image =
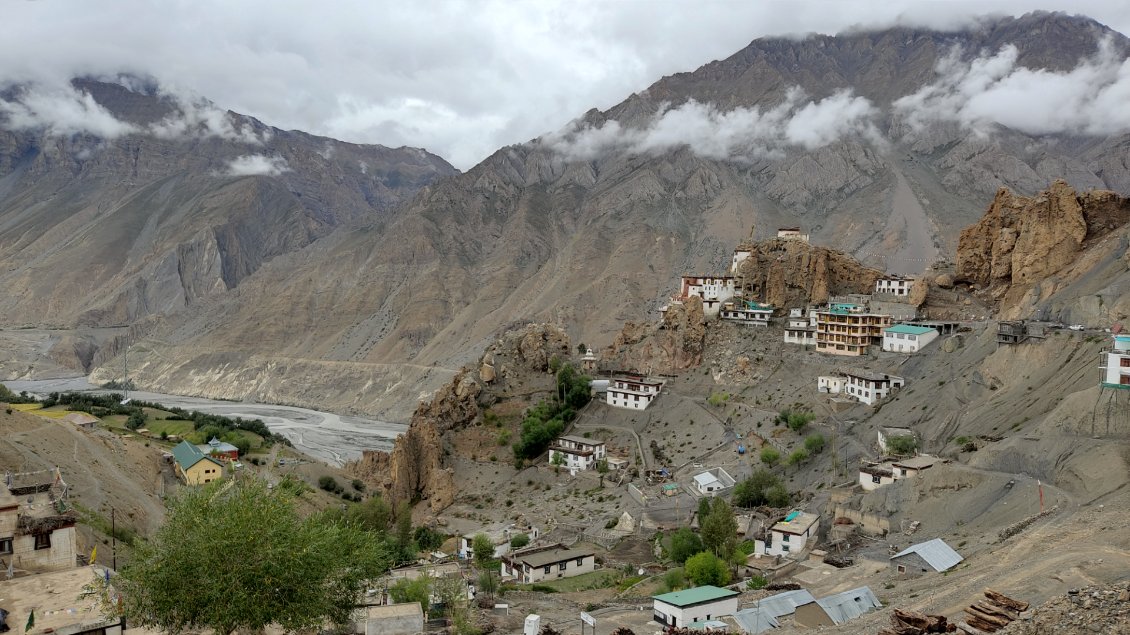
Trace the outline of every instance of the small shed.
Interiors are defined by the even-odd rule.
[[[363,632],[367,635],[411,635],[424,631],[424,616],[420,602],[409,602],[405,603],[368,607],[366,619]]]
[[[932,540],[914,545],[896,554],[890,558],[891,565],[900,577],[914,578],[930,572],[943,572],[955,566],[964,558],[940,538]]]
[[[71,412],[64,417],[65,420],[80,428],[87,429],[93,429],[99,420],[99,419],[89,414],[81,412]]]
[[[794,622],[798,625],[810,628],[816,627],[842,625],[847,622],[882,606],[878,599],[868,586],[858,588],[833,595],[796,607]]]

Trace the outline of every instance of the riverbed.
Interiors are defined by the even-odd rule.
[[[361,417],[341,415],[291,406],[225,401],[138,391],[129,391],[129,398],[158,403],[163,405],[231,417],[253,418],[262,420],[272,432],[282,434],[294,444],[295,448],[312,457],[340,467],[346,461],[360,457],[363,449],[390,450],[395,439],[407,429],[407,425],[387,422]],[[84,376],[74,378],[1,382],[14,392],[27,391],[39,396],[52,392],[79,391],[110,392],[90,384]]]

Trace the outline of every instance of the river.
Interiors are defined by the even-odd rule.
[[[346,461],[360,457],[362,450],[369,449],[389,450],[395,438],[407,429],[407,425],[392,423],[361,417],[341,415],[290,406],[224,401],[130,390],[129,398],[158,403],[168,406],[232,417],[253,418],[262,420],[272,432],[282,434],[292,442],[297,449],[314,458],[339,466]],[[53,392],[76,391],[110,392],[88,383],[85,377],[76,378],[1,382],[14,392],[27,391],[38,396]]]

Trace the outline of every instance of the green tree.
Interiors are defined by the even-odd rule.
[[[485,570],[480,572],[476,579],[478,584],[477,591],[486,593],[492,604],[496,595],[499,591],[501,583],[499,578],[494,575],[493,571]]]
[[[115,582],[122,595],[120,609],[133,623],[171,633],[209,628],[222,635],[238,630],[260,632],[272,625],[290,631],[321,629],[326,623],[346,625],[366,589],[388,570],[393,560],[385,547],[357,525],[319,515],[299,518],[290,495],[252,478],[184,489],[170,500],[166,521],[150,541],[136,543],[131,560],[123,567]],[[222,576],[222,583],[200,584],[201,571]]]
[[[686,576],[697,586],[709,585],[724,586],[730,582],[730,572],[725,562],[713,553],[706,550],[688,559],[685,564],[684,569]]]
[[[780,461],[780,452],[773,447],[767,445],[760,451],[760,460],[765,464],[771,467]]]
[[[518,533],[511,537],[510,544],[511,549],[519,549],[529,544],[530,540],[528,534],[522,533]]]
[[[426,614],[430,607],[432,580],[426,573],[414,579],[402,578],[389,587],[389,594],[394,603],[403,603],[416,602],[420,603],[422,609]]]
[[[685,587],[685,576],[683,568],[675,568],[665,572],[663,579],[665,587],[668,591],[675,591]]]
[[[671,536],[669,553],[671,560],[677,563],[682,564],[691,556],[704,550],[702,539],[689,528],[684,527],[679,529]]]
[[[825,446],[825,437],[819,433],[814,433],[807,436],[805,440],[805,449],[811,454],[818,454],[822,452]]]
[[[144,427],[147,417],[147,416],[141,409],[137,409],[129,415],[125,424],[128,429],[133,430],[137,430]]]
[[[781,480],[767,470],[761,469],[753,472],[750,477],[737,484],[734,491],[733,501],[736,506],[743,507],[753,507],[768,504],[768,493],[773,487],[781,486]]]
[[[777,484],[766,490],[766,504],[770,506],[779,508],[788,506],[791,501],[791,496],[786,488],[783,484]]]
[[[576,348],[576,349],[578,353],[584,355],[587,351],[587,346],[583,342],[578,344]]]
[[[349,509],[349,519],[359,524],[366,530],[379,533],[385,532],[389,529],[392,517],[392,510],[388,503],[379,496],[375,496]]]
[[[413,537],[415,543],[420,550],[431,552],[441,547],[444,541],[444,535],[426,526],[419,526],[414,530]]]
[[[471,547],[473,552],[473,558],[476,564],[479,568],[484,569],[490,564],[494,557],[495,546],[490,538],[486,534],[480,533],[473,536]]]
[[[807,460],[809,456],[807,451],[802,448],[798,448],[790,454],[787,460],[787,464],[790,466],[797,466]]]
[[[413,541],[413,530],[411,514],[411,507],[407,501],[401,501],[397,507],[395,522],[395,532],[394,537],[396,546],[400,551],[400,560],[403,561],[413,560],[417,553],[417,546]]]
[[[596,471],[600,474],[607,474],[610,470],[607,459],[600,459],[595,463]]]
[[[728,556],[736,546],[737,523],[730,505],[724,500],[720,498],[714,498],[710,506],[710,511],[704,519],[700,520],[700,529],[704,547],[715,554]]]
[[[905,456],[915,454],[918,449],[918,441],[916,436],[904,435],[906,436],[897,436],[887,439],[886,445],[887,449],[890,454]]]

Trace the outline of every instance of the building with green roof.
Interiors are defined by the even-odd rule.
[[[939,336],[939,331],[934,328],[901,323],[888,327],[883,330],[882,350],[890,352],[905,353],[914,353],[919,351]]]
[[[734,590],[707,585],[653,596],[653,616],[656,622],[671,627],[686,627],[695,622],[708,621],[722,616],[733,615],[737,610],[740,593]]]
[[[176,473],[189,485],[205,484],[221,478],[223,474],[223,464],[216,460],[204,454],[198,447],[187,441],[183,441],[171,449]]]

